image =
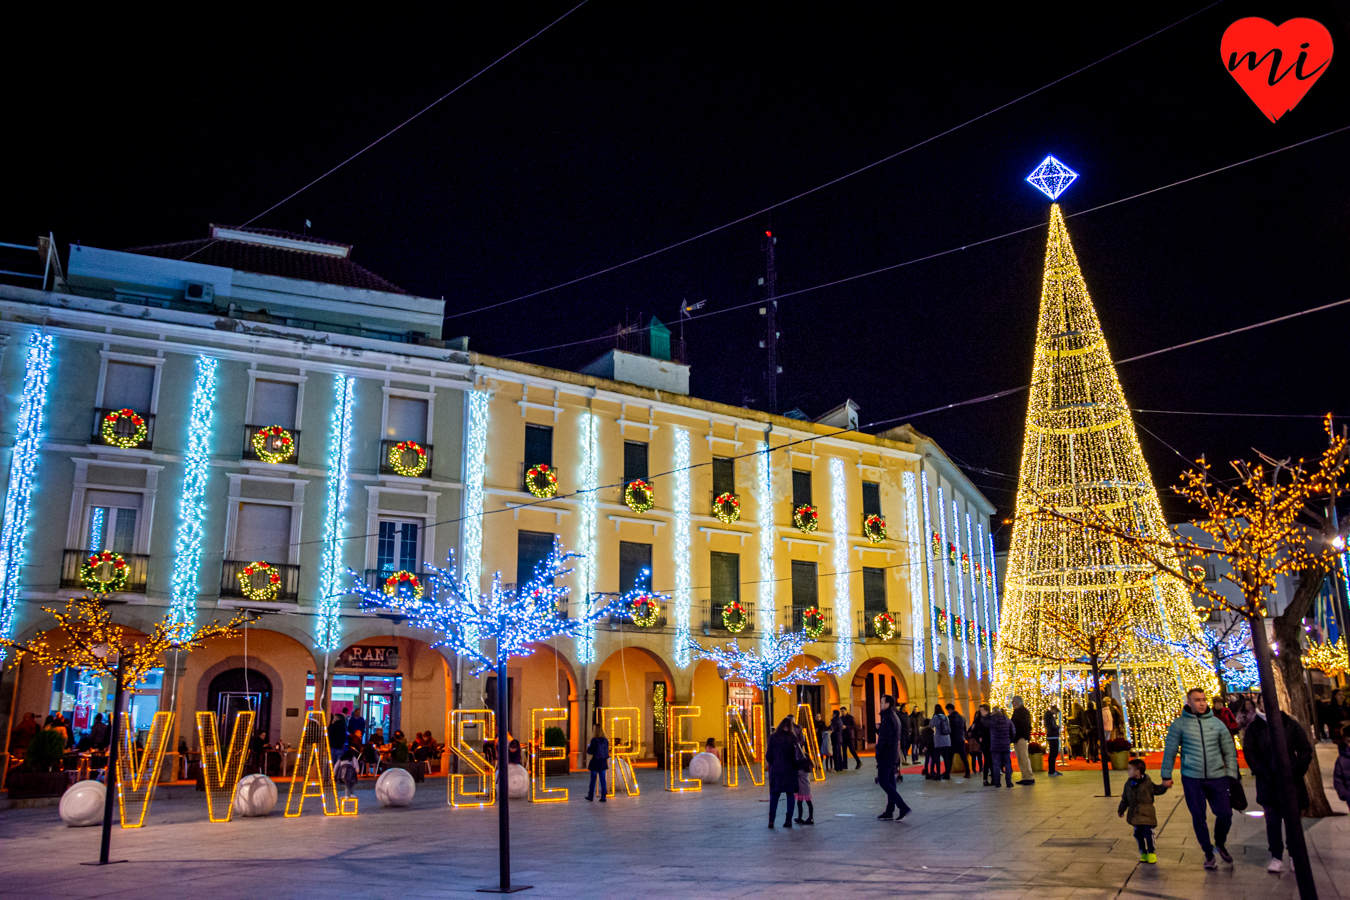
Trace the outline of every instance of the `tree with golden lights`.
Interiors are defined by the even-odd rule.
[[[1246,618],[1250,624],[1280,786],[1281,805],[1302,896],[1314,896],[1281,713],[1284,706],[1314,740],[1310,703],[1303,680],[1302,622],[1327,573],[1332,571],[1346,536],[1327,512],[1349,488],[1350,447],[1345,430],[1336,435],[1329,415],[1325,425],[1330,445],[1315,462],[1275,460],[1260,454],[1259,462],[1233,461],[1234,481],[1218,482],[1204,458],[1182,476],[1176,492],[1199,508],[1203,515],[1195,524],[1205,537],[1175,536],[1167,540],[1124,528],[1113,517],[1093,507],[1070,512],[1045,503],[1034,518],[1110,537],[1129,561],[1142,561],[1208,600],[1211,609],[1226,609]],[[1280,577],[1292,575],[1301,578],[1293,600],[1272,622],[1280,653],[1274,657],[1264,622],[1269,600],[1277,591]],[[1231,569],[1222,578],[1239,589],[1240,602],[1205,583],[1200,561],[1221,558]],[[1308,815],[1331,815],[1316,757],[1305,777],[1312,802]]]
[[[1347,657],[1347,646],[1344,635],[1334,643],[1328,642],[1313,643],[1302,657],[1304,668],[1320,671],[1332,678],[1336,678],[1350,670],[1350,661]]]

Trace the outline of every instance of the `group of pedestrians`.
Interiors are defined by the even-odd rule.
[[[857,752],[858,723],[851,712],[835,709],[830,722],[827,726],[820,717],[815,718],[815,726],[820,755],[827,770],[844,771],[848,769],[848,754],[852,755],[856,768],[860,768],[862,764]]]
[[[794,820],[798,825],[814,825],[814,809],[811,787],[815,766],[806,743],[812,736],[796,723],[793,715],[784,716],[768,740],[765,756],[768,772],[770,799],[768,827],[774,829],[779,801],[786,794],[786,807],[782,827],[792,829]],[[797,814],[793,820],[794,802]]]

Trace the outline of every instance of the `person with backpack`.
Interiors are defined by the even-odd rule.
[[[932,724],[934,735],[934,747],[939,758],[939,763],[945,762],[945,771],[936,777],[942,780],[950,780],[950,775],[952,763],[952,730],[950,720],[939,703],[935,708]]]

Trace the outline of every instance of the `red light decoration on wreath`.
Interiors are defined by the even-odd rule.
[[[125,587],[129,574],[129,566],[121,555],[109,550],[103,550],[91,554],[81,566],[80,577],[81,582],[88,590],[98,593],[118,591]],[[107,572],[107,578],[100,577],[103,571]]]
[[[641,479],[636,479],[626,486],[624,492],[624,500],[626,505],[635,512],[644,513],[654,507],[655,502],[654,489],[649,483]]]
[[[961,553],[961,562],[962,572],[965,574],[969,574],[971,570],[971,564],[968,553]]]
[[[428,464],[428,455],[426,449],[414,441],[402,441],[393,445],[390,449],[388,457],[388,466],[398,474],[405,477],[417,477],[424,473]],[[410,454],[412,458],[411,464],[405,461]]]
[[[895,621],[892,615],[888,612],[883,612],[875,615],[872,620],[873,628],[878,638],[884,641],[888,641],[894,638],[896,631]]]
[[[107,444],[124,449],[135,447],[148,437],[148,427],[145,419],[129,407],[107,413],[103,418],[100,430],[101,436]],[[124,420],[132,424],[132,431],[130,435],[119,434],[116,429]]]
[[[245,566],[238,574],[241,592],[249,599],[258,602],[273,602],[279,594],[281,578],[279,570],[274,566],[262,561],[255,561]],[[260,587],[256,581],[254,575],[265,576]]]
[[[715,498],[713,506],[714,515],[720,521],[727,524],[733,523],[739,520],[741,515],[739,500],[735,493],[725,492]]]
[[[930,540],[931,542],[931,552],[934,557],[940,556],[942,544],[940,535],[936,531],[931,534]]]
[[[819,638],[824,631],[826,622],[823,612],[817,606],[812,606],[804,611],[802,615],[803,631],[813,640]]]
[[[723,607],[722,618],[724,629],[733,634],[738,634],[748,625],[748,616],[743,606],[736,600]]]
[[[886,539],[887,535],[885,518],[877,514],[873,514],[865,517],[863,524],[863,531],[869,542],[874,544],[879,543]]]
[[[526,473],[525,482],[527,488],[532,495],[542,499],[553,498],[557,492],[557,479],[556,470],[550,465],[542,463],[531,467]]]
[[[295,443],[292,434],[280,425],[271,425],[257,430],[252,437],[251,442],[256,455],[261,460],[270,464],[284,463],[294,455]]]
[[[630,612],[630,616],[634,624],[644,628],[654,626],[658,620],[660,608],[655,599],[649,594],[645,594],[633,601]]]
[[[794,509],[793,520],[795,525],[802,533],[812,533],[817,531],[818,525],[818,511],[814,505],[804,504]]]
[[[409,594],[415,599],[421,599],[423,595],[423,587],[418,577],[414,574],[404,569],[393,573],[386,578],[383,585],[383,592],[389,596],[405,596]]]

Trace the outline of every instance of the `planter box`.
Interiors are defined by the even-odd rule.
[[[61,797],[70,783],[67,773],[63,771],[41,773],[13,771],[8,776],[7,783],[10,800],[43,797]]]
[[[1044,753],[1037,753],[1035,754],[1030,754],[1031,766],[1033,772],[1044,772]]]
[[[1130,751],[1121,751],[1109,754],[1112,770],[1125,770],[1128,765]]]

